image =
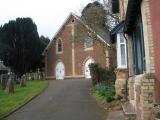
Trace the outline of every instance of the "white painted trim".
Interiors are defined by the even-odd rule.
[[[117,34],[117,68],[124,68],[122,69],[127,68],[127,50],[126,45],[126,41],[124,38],[124,43],[123,44],[125,45],[125,59],[126,65],[122,65],[121,62],[121,50],[120,46],[122,43],[120,43],[120,34]]]
[[[62,80],[65,79],[65,64],[61,61],[63,60],[58,60],[55,65],[54,71],[55,73],[54,72],[55,76],[55,80],[56,78],[56,68],[59,63],[62,63],[64,68],[64,76]]]
[[[83,68],[84,70],[83,71],[85,72],[83,74],[84,74],[84,76],[87,80],[88,78],[86,78],[86,71],[85,71],[86,70],[86,64],[90,59],[92,62],[91,63],[95,63],[95,60],[93,58],[90,57],[90,58],[86,59]],[[89,79],[91,79],[89,78]],[[91,76],[90,76],[91,77]]]
[[[110,66],[110,61],[109,50],[107,49],[106,48],[105,53],[106,57],[105,55],[106,59],[106,68],[109,68]]]
[[[82,72],[85,77],[85,64],[88,59],[92,59],[94,62],[95,64],[95,60],[90,56],[87,56],[84,60],[82,64],[83,68],[82,66]]]

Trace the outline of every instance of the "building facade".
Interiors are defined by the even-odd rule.
[[[90,74],[89,65],[91,63],[97,63],[101,65],[103,67],[109,68],[110,66],[114,64],[112,59],[110,55],[113,51],[111,47],[108,43],[109,39],[109,37],[107,34],[103,37],[98,34],[81,21],[81,19],[75,15],[71,14],[70,14],[60,29],[53,38],[53,39],[49,44],[45,50],[44,52],[45,58],[45,68],[46,78],[49,79],[60,79],[81,78],[87,78],[85,79],[91,78]]]
[[[126,88],[126,96],[128,93],[128,100],[130,104],[134,107],[136,114],[137,120],[150,120],[148,119],[154,120],[150,117],[155,104],[160,102],[160,95],[158,94],[160,90],[160,86],[159,82],[160,78],[160,72],[159,74],[160,69],[159,64],[160,64],[159,59],[160,57],[158,49],[160,45],[159,43],[160,31],[160,9],[158,6],[160,5],[160,1],[158,0],[115,0],[119,6],[119,12],[120,24],[116,26],[116,28],[112,30],[112,37],[114,36],[113,42],[116,42],[117,48],[122,44],[118,42],[123,40],[121,39],[126,39],[127,54],[120,49],[117,49],[117,53],[120,53],[122,57],[127,55],[127,61],[126,74],[123,70],[119,75],[117,71],[117,78],[116,82],[121,84],[117,84],[116,88],[117,95],[124,95],[118,90],[119,88],[124,89]],[[122,38],[119,38],[120,34],[122,34]],[[119,81],[119,76],[123,80]],[[118,57],[117,59],[119,62],[120,60]]]

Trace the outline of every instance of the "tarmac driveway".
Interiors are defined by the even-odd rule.
[[[95,99],[90,95],[91,81],[89,80],[65,80],[61,81],[49,81],[49,85],[47,89],[40,95],[23,107],[5,119],[6,120],[105,120],[106,118],[106,111],[96,103]]]

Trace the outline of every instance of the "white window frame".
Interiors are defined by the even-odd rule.
[[[85,38],[84,42],[84,46],[85,50],[93,50],[93,38],[92,38],[88,36],[88,37]],[[86,39],[89,39],[87,38],[92,39],[92,46],[91,47],[87,47],[86,43]]]
[[[123,68],[123,69],[127,68],[127,52],[126,45],[126,41],[123,35],[123,33],[118,33],[117,36],[117,68]],[[121,45],[124,45],[125,47],[125,56],[124,61],[125,59],[125,64],[122,64],[122,56]],[[122,43],[120,40],[122,36],[124,39],[124,40]],[[119,36],[122,35],[121,37]]]
[[[56,44],[56,53],[58,54],[62,54],[63,52],[63,44],[61,39],[57,39]],[[61,45],[62,49],[61,51],[58,51],[58,42],[61,41]]]

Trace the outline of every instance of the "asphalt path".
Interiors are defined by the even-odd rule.
[[[97,103],[90,93],[90,90],[92,85],[90,80],[65,80],[61,81],[51,80],[53,81],[49,81],[49,85],[47,89],[41,94],[23,107],[6,118],[3,120],[106,120],[106,111],[99,105]]]

